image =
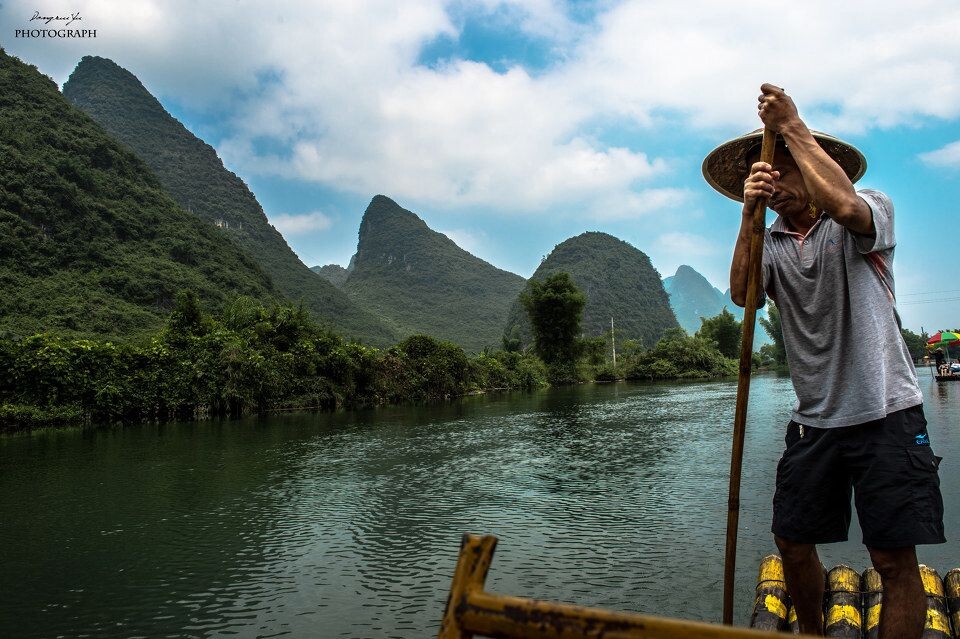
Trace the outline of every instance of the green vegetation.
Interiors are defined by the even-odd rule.
[[[610,332],[592,337],[578,337],[585,298],[567,272],[560,272],[549,276],[542,282],[532,279],[520,299],[527,312],[534,334],[534,351],[546,364],[550,384],[562,384],[588,380],[609,381],[620,379],[646,380],[665,379],[705,379],[736,375],[741,325],[725,310],[715,318],[703,319],[701,333],[692,338],[680,327],[669,328],[653,348],[645,351],[637,339],[621,341],[621,356],[614,366]],[[726,356],[717,348],[720,344],[734,355]],[[505,338],[505,346],[515,347],[516,343]]]
[[[243,181],[225,167],[213,148],[195,136],[167,112],[133,75],[106,58],[84,57],[64,85],[63,95],[127,146],[152,169],[164,188],[182,208],[205,222],[205,226],[220,228],[220,238],[248,253],[271,279],[280,293],[292,300],[301,300],[306,309],[338,331],[374,344],[385,345],[394,342],[397,336],[379,319],[360,307],[329,282],[313,273],[296,256],[276,229],[270,225],[259,203]]]
[[[901,328],[901,334],[910,353],[911,357],[915,360],[920,359],[927,354],[926,343],[927,339],[929,339],[929,335],[924,331],[919,335],[910,330],[905,328]]]
[[[567,240],[557,246],[539,266],[530,280],[543,281],[552,273],[567,272],[586,297],[582,327],[585,337],[607,334],[612,317],[619,335],[626,339],[635,339],[644,347],[653,346],[667,328],[676,327],[677,323],[658,273],[652,266],[647,255],[625,242],[605,233],[589,232]],[[511,310],[504,332],[505,341],[526,346],[532,343],[533,335],[529,319],[518,299]]]
[[[682,328],[677,327],[667,330],[654,348],[631,357],[624,364],[627,379],[641,380],[678,379],[705,379],[737,375],[737,362],[723,356],[712,341],[701,337],[689,337]]]
[[[250,298],[239,297],[216,318],[204,314],[194,293],[180,293],[166,326],[146,344],[134,345],[40,334],[28,338],[0,338],[0,432],[55,425],[232,416],[281,409],[350,407],[400,402],[442,400],[491,389],[532,389],[546,384],[546,368],[535,356],[489,351],[471,359],[455,344],[420,335],[411,336],[385,351],[344,340],[314,322],[303,307],[278,305],[267,308]]]
[[[705,339],[714,343],[721,354],[725,357],[732,359],[739,359],[742,337],[742,323],[724,307],[720,313],[714,317],[710,318],[701,317],[701,328],[696,332],[696,337]]]
[[[142,339],[162,327],[179,289],[195,290],[206,308],[217,312],[239,293],[268,302],[279,297],[268,277],[219,230],[182,210],[164,192],[145,164],[61,95],[53,81],[0,49],[0,290],[0,332],[21,337],[48,330],[64,337],[104,338],[119,341]]]
[[[779,310],[773,302],[768,302],[767,307],[767,317],[758,319],[760,323],[772,341],[772,345],[764,345],[759,352],[760,356],[765,359],[772,359],[774,364],[779,367],[786,367],[787,363],[785,346],[780,317]]]
[[[424,333],[455,342],[471,353],[500,345],[502,330],[510,305],[525,284],[520,276],[500,270],[463,250],[443,234],[433,231],[416,215],[383,195],[372,198],[361,222],[357,252],[353,259],[352,268],[343,288],[357,302],[389,321],[399,336]]]
[[[534,339],[534,351],[547,364],[549,380],[552,384],[575,382],[578,378],[576,365],[579,352],[577,339],[580,332],[581,317],[586,300],[567,273],[559,272],[548,277],[542,282],[532,279],[520,298],[531,322]]]
[[[686,334],[680,327],[670,328],[651,350],[644,350],[637,340],[623,340],[616,367],[610,359],[609,334],[588,338],[576,337],[584,299],[567,274],[555,274],[542,283],[533,282],[525,299],[541,330],[537,349],[544,359],[514,351],[485,351],[471,358],[457,344],[416,334],[389,348],[380,349],[345,340],[315,322],[303,307],[280,304],[267,307],[248,297],[238,297],[216,317],[204,312],[197,295],[189,291],[178,294],[165,326],[147,342],[134,344],[39,334],[23,338],[0,337],[0,432],[51,426],[231,416],[285,409],[327,409],[420,401],[439,401],[488,390],[533,389],[552,383],[619,380],[704,379],[736,375],[736,362],[720,354],[714,340]]]

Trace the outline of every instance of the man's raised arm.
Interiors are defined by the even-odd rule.
[[[873,219],[869,206],[858,196],[851,181],[841,167],[821,148],[799,116],[793,100],[780,88],[766,82],[761,87],[762,94],[759,98],[759,115],[765,126],[779,133],[787,144],[791,155],[799,168],[814,206],[823,211],[839,224],[856,233],[869,236],[874,233]]]

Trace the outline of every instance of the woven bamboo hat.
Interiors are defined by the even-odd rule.
[[[726,197],[743,202],[743,184],[748,172],[747,159],[752,152],[758,151],[762,141],[762,128],[722,144],[708,154],[702,165],[702,172],[707,182]],[[811,131],[814,138],[833,160],[837,162],[854,184],[865,174],[867,164],[864,156],[857,148],[833,136],[817,131]],[[778,145],[784,142],[778,134],[777,139]]]

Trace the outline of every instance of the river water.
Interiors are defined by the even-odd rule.
[[[496,534],[500,540],[487,582],[488,591],[709,621],[720,619],[730,437],[736,382],[596,385],[467,399],[443,406],[387,408],[330,414],[294,414],[244,420],[41,433],[0,438],[0,637],[214,637],[435,637],[463,531]],[[774,550],[769,525],[774,473],[793,396],[788,378],[764,374],[753,381],[746,439],[737,586],[737,623],[747,623],[759,558]],[[956,477],[960,455],[960,384],[938,384],[920,371],[933,447],[944,459],[941,469],[949,543],[919,548],[920,559],[944,571],[959,565],[960,503]],[[821,548],[825,563],[847,562],[859,570],[870,564],[854,521],[849,542]]]

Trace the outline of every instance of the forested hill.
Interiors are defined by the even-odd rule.
[[[646,347],[653,346],[665,330],[678,325],[659,275],[652,265],[647,255],[626,242],[605,233],[587,232],[567,240],[556,246],[530,278],[540,280],[558,272],[567,272],[587,298],[582,325],[584,336],[595,336],[609,330],[612,316],[619,339],[636,339]],[[530,321],[518,299],[513,305],[504,334],[521,340],[521,344],[525,346],[531,343]]]
[[[688,265],[681,265],[674,275],[663,279],[664,287],[670,298],[670,302],[679,323],[690,334],[696,333],[701,328],[701,317],[708,318],[719,314],[725,305],[732,313],[742,315],[742,311],[726,299],[723,293],[713,286],[704,276]]]
[[[177,290],[190,288],[197,293],[209,309],[215,311],[239,293],[267,301],[277,297],[268,277],[247,254],[237,249],[220,230],[183,211],[164,191],[147,166],[59,93],[55,83],[30,66],[0,50],[0,291],[0,331],[20,336],[42,331],[129,341],[155,333],[168,317]]]
[[[225,167],[213,148],[195,136],[167,112],[134,75],[106,58],[84,56],[62,89],[64,95],[135,152],[153,171],[169,194],[183,207],[209,224],[219,227],[239,246],[248,251],[273,281],[280,292],[293,301],[301,300],[308,310],[340,332],[382,345],[393,342],[396,337],[383,322],[356,304],[329,282],[313,273],[299,260],[276,229],[270,225],[259,203],[243,181]]]
[[[382,317],[389,318],[402,336],[420,332],[455,342],[470,351],[478,351],[487,346],[500,347],[502,328],[512,303],[525,283],[522,277],[499,269],[465,251],[444,235],[430,229],[423,220],[385,196],[378,195],[369,203],[360,226],[358,248],[343,290]]]

